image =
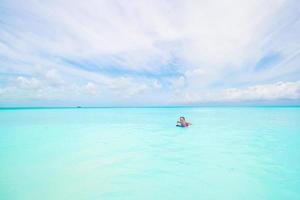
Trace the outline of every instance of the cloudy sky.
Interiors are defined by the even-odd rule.
[[[120,0],[91,0],[87,1],[73,0],[58,1],[54,0],[0,0],[0,106],[60,106],[89,105],[93,106],[122,105],[170,105],[237,104],[285,104],[289,105],[300,104],[300,1],[296,0],[178,0],[134,0],[130,1]]]

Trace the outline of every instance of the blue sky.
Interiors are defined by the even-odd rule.
[[[1,0],[0,5],[0,106],[65,106],[88,105],[92,106],[125,105],[210,105],[221,104],[273,105],[278,104],[291,105],[300,104],[300,3],[296,0],[227,0],[223,1],[209,0],[192,1],[188,0],[176,1],[171,0],[137,1],[94,0],[86,1],[70,0],[32,1]]]

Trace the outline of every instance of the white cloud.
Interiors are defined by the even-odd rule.
[[[300,80],[295,82],[280,82],[269,84],[257,85],[245,88],[233,88],[225,89],[220,91],[209,93],[200,94],[196,93],[184,93],[184,99],[181,103],[196,103],[219,102],[236,102],[255,101],[259,101],[264,100],[262,101],[283,100],[300,100]]]
[[[289,99],[300,99],[300,81],[296,81],[298,82],[278,82],[274,84],[269,84],[252,86],[245,89],[239,89],[233,88],[224,90],[220,95],[223,100],[228,101],[241,101],[268,100]]]
[[[63,77],[59,74],[58,70],[54,69],[50,69],[52,70],[47,71],[45,75],[45,79],[49,82],[48,83],[54,86],[63,84],[64,82]]]
[[[94,82],[78,83],[69,83],[62,79],[58,79],[57,72],[51,71],[45,73],[44,79],[39,79],[35,77],[31,78],[20,76],[15,79],[15,81],[12,81],[10,85],[0,88],[0,97],[4,100],[11,100],[20,99],[20,101],[33,99],[36,100],[66,100],[68,99],[79,100],[82,98],[90,99],[88,98],[107,98],[109,95],[109,98],[129,98],[137,96],[142,94],[150,90],[157,89],[158,85],[153,85],[153,82],[141,83],[137,80],[128,77],[116,78],[105,79],[101,80],[96,78]],[[104,90],[107,94],[103,95]]]
[[[98,86],[93,83],[89,82],[84,86],[84,87],[87,92],[93,95],[96,95],[99,91],[99,90]]]
[[[18,82],[18,86],[22,89],[28,89],[33,90],[41,88],[42,84],[40,80],[38,80],[35,78],[27,78],[20,76],[18,77],[17,77],[16,81]]]
[[[173,79],[175,78],[170,79],[169,81],[171,85],[171,88],[174,90],[180,90],[184,88],[185,84],[185,78],[184,76],[180,76],[180,77]]]
[[[274,88],[263,86],[272,93],[269,96],[256,87],[265,83],[284,82],[299,80],[300,47],[298,9],[300,5],[297,0],[234,0],[218,1],[214,0],[160,1],[102,1],[92,0],[88,2],[77,1],[38,1],[30,0],[25,3],[15,1],[3,4],[0,9],[6,12],[1,16],[0,37],[0,73],[16,75],[5,78],[0,85],[1,98],[21,99],[26,91],[28,98],[44,98],[62,99],[74,97],[79,98],[109,99],[118,96],[120,100],[145,95],[145,104],[150,94],[156,96],[157,103],[166,102],[165,97],[160,98],[162,91],[169,97],[185,94],[184,98],[193,101],[199,99],[213,100],[216,93],[226,96],[223,101],[251,100],[251,95],[265,99],[274,95],[274,99],[285,98],[276,93]],[[265,70],[255,70],[257,62],[270,52],[277,52],[282,60]],[[228,88],[239,88],[242,84],[250,87],[246,89],[225,89]],[[77,65],[66,62],[66,60],[77,61]],[[292,94],[280,92],[289,98]],[[244,100],[241,96],[248,96]],[[28,90],[33,90],[30,95]]]
[[[136,87],[129,90],[126,96],[128,98],[132,97],[133,96],[139,95],[146,91],[148,88],[148,86],[144,84],[137,86]]]
[[[155,89],[159,89],[163,87],[162,86],[161,83],[157,80],[155,80],[153,81],[151,86]]]
[[[156,59],[164,62],[174,50],[174,46],[158,45],[175,41],[180,46],[178,55],[184,59],[195,64],[216,65],[227,63],[241,63],[255,47],[252,44],[265,34],[267,28],[266,23],[271,21],[275,13],[279,11],[284,2],[280,0],[274,1],[237,1],[155,1],[151,3],[147,1],[134,1],[127,3],[116,1],[92,1],[85,3],[78,1],[70,1],[60,2],[54,1],[42,2],[30,1],[24,9],[20,8],[21,13],[30,14],[40,21],[33,22],[25,21],[28,26],[22,34],[16,34],[18,37],[6,36],[6,39],[15,41],[19,44],[16,48],[16,52],[25,53],[31,53],[37,51],[45,52],[51,55],[56,55],[68,57],[91,58],[100,55],[121,54],[121,65],[129,68],[154,70],[157,66],[149,66],[148,63]],[[17,28],[22,25],[16,24]]]

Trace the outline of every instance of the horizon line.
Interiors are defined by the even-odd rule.
[[[212,107],[300,107],[300,105],[169,105],[165,106],[161,105],[157,105],[153,106],[148,105],[146,106],[22,106],[4,107],[0,107],[1,110],[10,109],[83,109],[102,108],[183,108]]]

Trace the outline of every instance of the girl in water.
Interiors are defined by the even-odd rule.
[[[187,127],[193,124],[189,122],[187,122],[185,121],[185,117],[180,117],[179,121],[177,121],[177,125],[175,126],[185,127]]]

